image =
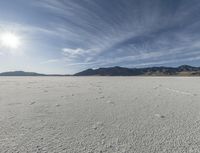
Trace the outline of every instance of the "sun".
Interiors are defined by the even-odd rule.
[[[0,42],[2,46],[7,47],[12,49],[16,49],[21,45],[20,36],[19,38],[16,34],[9,32],[4,33],[0,34]]]

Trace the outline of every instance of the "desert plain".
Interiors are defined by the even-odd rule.
[[[200,77],[0,77],[0,152],[3,153],[200,153]]]

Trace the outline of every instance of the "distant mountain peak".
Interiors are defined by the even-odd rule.
[[[193,66],[187,65],[182,65],[177,68],[193,68]]]
[[[198,69],[199,68],[188,65],[182,65],[178,67],[179,71],[197,71]]]

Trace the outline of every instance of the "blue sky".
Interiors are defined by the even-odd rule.
[[[46,73],[74,73],[89,68],[93,68],[114,66],[135,67],[164,66],[177,66],[185,64],[200,66],[200,0],[0,0],[0,34],[7,32],[12,32],[20,38],[21,46],[16,49],[7,48],[0,45],[0,71],[20,70],[31,71]]]

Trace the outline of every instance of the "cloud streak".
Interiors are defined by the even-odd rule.
[[[113,59],[115,61],[135,62],[131,59],[146,59],[162,57],[176,56],[180,58],[188,52],[192,54],[198,50],[199,46],[195,46],[200,37],[192,31],[197,30],[199,16],[195,15],[192,20],[191,17],[199,12],[199,2],[195,1],[188,2],[183,0],[179,0],[175,2],[170,0],[166,2],[162,1],[156,0],[150,2],[145,0],[141,1],[136,0],[122,1],[88,1],[58,1],[52,1],[46,0],[42,2],[42,6],[48,10],[57,14],[58,19],[63,25],[55,24],[60,30],[65,31],[66,36],[69,32],[72,42],[66,38],[66,47],[78,47],[73,50],[67,49],[65,56],[70,59],[75,59],[74,62],[78,62],[74,56],[78,57],[79,60],[87,62],[93,62],[98,59],[100,61],[108,61]],[[90,56],[90,60],[86,59],[85,55]],[[94,52],[91,48],[96,48]],[[178,53],[173,50],[179,50]],[[156,50],[156,56],[154,55]],[[117,64],[117,62],[112,63]]]

